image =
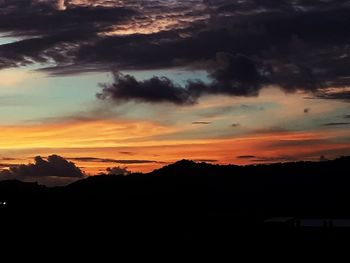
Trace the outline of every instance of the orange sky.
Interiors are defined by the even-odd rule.
[[[242,97],[208,96],[195,105],[188,107],[177,107],[173,105],[151,105],[131,103],[117,107],[117,112],[106,112],[113,117],[106,118],[102,113],[107,109],[103,107],[97,111],[99,115],[95,115],[94,111],[88,112],[87,118],[83,115],[75,117],[75,115],[60,116],[28,122],[19,121],[9,125],[11,118],[5,113],[3,123],[0,123],[0,163],[3,169],[6,165],[32,162],[34,156],[39,155],[44,157],[53,154],[57,154],[72,160],[88,174],[96,174],[103,171],[108,167],[122,166],[134,171],[147,172],[180,159],[206,160],[224,164],[229,163],[241,164],[296,160],[317,160],[322,155],[332,158],[350,153],[349,131],[347,126],[322,126],[327,122],[346,114],[348,110],[348,104],[344,102],[325,100],[306,100],[304,93],[287,94],[276,88],[263,89],[259,97]],[[120,160],[119,164],[110,160],[73,159],[82,157]],[[50,112],[50,107],[43,105],[40,113]],[[27,112],[22,111],[11,119],[19,118]],[[304,108],[310,109],[305,113]],[[206,124],[193,124],[197,122]]]
[[[115,163],[111,161],[82,161],[74,160],[84,171],[90,174],[95,174],[104,170],[108,167],[119,166],[127,166],[130,170],[146,172],[183,158],[197,160],[212,160],[216,163],[231,163],[240,164],[307,159],[316,160],[323,153],[345,154],[350,148],[350,143],[337,142],[337,138],[342,138],[348,135],[347,131],[331,130],[324,131],[320,130],[310,131],[269,131],[233,136],[229,138],[204,139],[174,139],[156,140],[156,135],[176,132],[180,128],[169,127],[149,122],[143,122],[137,123],[133,122],[101,121],[76,122],[49,124],[6,126],[1,127],[0,142],[1,156],[15,158],[11,160],[1,160],[2,163],[28,163],[37,155],[47,156],[51,154],[59,154],[66,158],[74,158],[91,157],[105,159],[112,159],[126,161],[126,163]],[[144,160],[153,162],[133,163],[133,160]]]

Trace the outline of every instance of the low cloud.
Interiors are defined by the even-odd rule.
[[[218,162],[218,160],[210,159],[193,159],[193,161],[198,162],[213,163]]]
[[[299,160],[293,157],[285,156],[278,156],[276,157],[257,157],[257,158],[252,160],[253,162],[262,163],[267,163],[284,162],[290,162]]]
[[[209,121],[195,121],[193,122],[192,123],[192,124],[197,125],[208,125],[213,123]]]
[[[132,173],[125,167],[121,167],[117,166],[119,167],[115,167],[107,168],[106,170],[108,173],[108,175],[121,175],[126,176]]]
[[[19,178],[33,177],[31,178],[40,177],[57,177],[80,178],[84,178],[84,173],[72,162],[68,161],[62,157],[57,155],[52,155],[47,158],[48,159],[44,159],[40,156],[36,156],[34,159],[34,164],[23,164],[10,167],[9,170],[5,170],[2,172],[2,176],[7,175],[8,177]]]
[[[57,155],[52,155],[45,159],[40,156],[34,157],[34,164],[28,164],[12,165],[7,169],[0,171],[0,180],[18,180],[28,182],[37,182],[49,186],[55,186],[64,185],[68,184],[85,177],[84,172],[72,162],[68,161],[62,157]]]
[[[335,87],[329,93],[327,89],[323,90],[319,90],[315,93],[315,97],[320,99],[335,100],[333,99],[347,102],[350,101],[350,91],[344,89],[343,87],[349,86],[350,83],[348,83],[344,81],[344,83],[339,83],[339,87]]]
[[[350,125],[350,122],[331,122],[329,123],[325,123],[320,126],[343,126]]]
[[[250,161],[251,162],[264,163],[283,162],[295,161],[296,159],[296,158],[289,156],[264,156],[246,155],[241,155],[236,157],[237,159],[241,159],[243,160],[245,159]]]
[[[87,157],[77,157],[73,158],[67,158],[70,160],[81,162],[91,162],[106,163],[110,163],[127,164],[142,164],[153,163],[157,163],[157,161],[149,160],[121,160],[106,158]]]

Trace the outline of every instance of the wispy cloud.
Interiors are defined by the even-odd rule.
[[[331,122],[329,123],[325,123],[320,126],[343,126],[350,125],[350,122]]]
[[[213,123],[209,121],[208,121],[193,121],[192,124],[197,125],[208,125]]]
[[[110,163],[127,164],[142,164],[157,163],[157,161],[149,160],[121,160],[105,158],[87,157],[75,157],[71,158],[66,158],[73,161],[84,162],[91,162],[106,163]]]

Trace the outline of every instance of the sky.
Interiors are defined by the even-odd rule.
[[[107,168],[119,167],[122,171],[147,172],[184,158],[220,164],[247,164],[310,160],[319,160],[321,156],[332,158],[350,154],[350,40],[349,25],[350,1],[342,0],[158,0],[65,0],[0,0],[0,171],[0,177],[36,180],[36,171],[43,182],[52,177],[64,181],[105,172]]]

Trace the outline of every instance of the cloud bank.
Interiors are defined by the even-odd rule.
[[[340,99],[349,101],[349,90],[340,89],[349,85],[350,75],[349,23],[350,1],[342,0],[317,0],[313,1],[299,0],[292,1],[248,0],[237,1],[219,0],[166,1],[162,0],[102,1],[75,0],[61,1],[17,0],[2,0],[0,4],[0,33],[20,39],[11,43],[0,45],[0,68],[16,67],[34,63],[42,65],[41,69],[54,74],[73,74],[79,72],[134,69],[134,70],[178,67],[207,70],[211,83],[205,83],[195,80],[190,81],[184,86],[180,86],[163,77],[156,77],[142,81],[137,81],[131,76],[117,76],[113,85],[105,86],[99,97],[118,102],[132,100],[155,103],[168,102],[183,105],[195,103],[199,97],[208,94],[223,94],[235,96],[256,96],[265,85],[276,85],[288,92],[303,90],[314,92],[317,97],[327,99]]]
[[[84,173],[72,162],[68,161],[62,157],[57,155],[51,155],[46,160],[39,156],[35,156],[33,164],[26,164],[16,165],[11,167],[7,170],[2,170],[0,176],[4,179],[29,179],[27,178],[35,179],[39,179],[45,177],[70,178],[84,178]]]

